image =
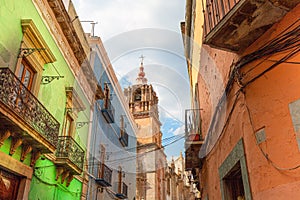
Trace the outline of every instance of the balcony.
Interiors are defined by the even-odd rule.
[[[57,148],[56,153],[56,160],[54,161],[57,166],[62,168],[66,171],[68,171],[75,175],[79,175],[82,173],[84,160],[84,151],[79,145],[72,137],[68,136],[59,136]]]
[[[13,137],[17,138],[23,142],[27,143],[36,149],[39,149],[43,153],[53,153],[56,148],[58,140],[59,128],[60,124],[39,101],[22,83],[9,68],[0,68],[0,118],[1,128],[8,129]],[[10,137],[10,134],[5,137]]]
[[[120,135],[119,140],[123,147],[127,147],[128,145],[128,132],[127,134],[126,130],[124,130],[120,129]]]
[[[281,20],[284,15],[298,4],[300,0],[279,0],[275,1],[271,0],[206,0],[206,5],[204,11],[204,32],[205,36],[204,43],[216,48],[238,52],[243,50],[249,46],[264,33],[275,23]]]
[[[200,164],[200,159],[198,158],[198,154],[201,147],[204,141],[202,135],[201,128],[200,109],[189,109],[185,111],[185,154],[186,158],[185,167],[186,170],[190,170],[194,168],[199,168]]]
[[[106,99],[102,100],[100,106],[101,104],[101,111],[103,116],[107,122],[108,123],[114,123],[114,115],[115,111],[114,108],[111,103],[110,99],[104,98]]]
[[[203,140],[201,130],[201,124],[200,113],[200,109],[187,109],[189,110],[185,110],[185,142],[189,144],[199,144],[203,142]]]
[[[124,182],[120,182],[116,184],[118,184],[118,192],[116,193],[116,197],[120,199],[126,199],[127,197],[128,187]]]
[[[96,183],[103,187],[109,187],[111,186],[112,174],[112,170],[103,163],[100,163],[97,167],[96,174],[97,172],[97,175],[95,179]]]

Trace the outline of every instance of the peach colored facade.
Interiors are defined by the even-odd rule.
[[[137,168],[136,183],[136,200],[166,200],[166,180],[165,182],[167,163],[166,156],[164,152],[164,148],[162,146],[162,134],[160,130],[161,123],[159,119],[158,106],[158,97],[151,84],[148,84],[144,74],[143,60],[142,60],[139,68],[140,70],[135,84],[124,89],[124,94],[128,103],[130,111],[133,115],[134,120],[137,125],[138,129],[136,136],[137,140],[137,157],[136,164]]]
[[[250,31],[247,36],[238,38],[243,44],[229,43],[237,38],[227,40],[229,48],[209,41],[208,37],[213,38],[225,25],[224,20],[231,20],[225,17],[216,24],[220,27],[213,27],[210,33],[203,36],[205,44],[201,44],[201,54],[196,58],[190,56],[190,60],[199,59],[199,75],[197,80],[199,105],[201,112],[201,121],[202,133],[205,139],[199,154],[202,163],[200,167],[200,184],[203,199],[300,199],[300,125],[300,72],[299,63],[300,56],[299,41],[300,25],[299,19],[300,13],[300,6],[299,1],[273,1],[265,1],[265,4],[253,11],[254,13],[264,6],[270,6],[275,10],[270,10],[268,17],[276,20],[260,29],[256,29],[257,33],[263,29],[259,35],[251,35]],[[250,2],[240,0],[234,8],[236,10]],[[202,6],[200,2],[196,1],[195,6],[186,12],[198,10],[197,6]],[[280,12],[282,7],[288,8],[282,15],[274,16],[276,12]],[[227,36],[217,40],[224,42]],[[199,27],[184,27],[195,30]],[[238,184],[230,182],[233,179],[237,180]],[[197,33],[190,34],[192,40]],[[197,13],[199,19],[204,13]],[[240,32],[238,28],[231,33]],[[244,26],[246,22],[242,22],[239,26]],[[244,46],[245,42],[252,45]],[[233,13],[227,13],[227,17]],[[257,18],[262,17],[258,13]],[[257,28],[260,23],[256,22]],[[255,25],[251,24],[250,29]]]

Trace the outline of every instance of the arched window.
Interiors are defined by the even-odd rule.
[[[141,89],[140,88],[136,89],[136,90],[134,94],[134,101],[141,101]]]

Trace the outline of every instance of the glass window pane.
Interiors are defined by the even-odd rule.
[[[72,132],[71,127],[72,127],[73,119],[72,120],[71,116],[67,115],[66,118],[65,133],[66,136],[72,136]]]
[[[18,75],[19,80],[22,80],[22,75],[24,70],[24,66],[23,63],[21,63]]]
[[[30,88],[30,83],[32,76],[31,72],[27,69],[26,69],[24,78],[23,83],[27,88]]]

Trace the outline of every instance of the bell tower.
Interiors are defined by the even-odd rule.
[[[144,56],[140,56],[141,60],[138,76],[136,79],[136,84],[132,86],[125,89],[124,92],[125,96],[127,99],[131,113],[133,114],[135,121],[138,125],[141,131],[138,132],[137,139],[138,143],[141,144],[155,143],[160,149],[162,146],[161,140],[162,134],[160,131],[161,124],[159,120],[158,109],[158,98],[151,84],[147,84],[147,78],[145,78],[145,75],[143,63]]]
[[[128,103],[130,110],[139,129],[137,136],[137,171],[136,194],[136,200],[150,200],[154,199],[158,200],[162,200],[166,199],[165,180],[165,170],[167,165],[166,156],[162,144],[162,134],[160,130],[161,124],[159,120],[158,105],[158,97],[151,84],[148,84],[145,77],[144,66],[144,56],[140,56],[141,60],[138,75],[136,79],[136,84],[124,89],[124,93]]]

